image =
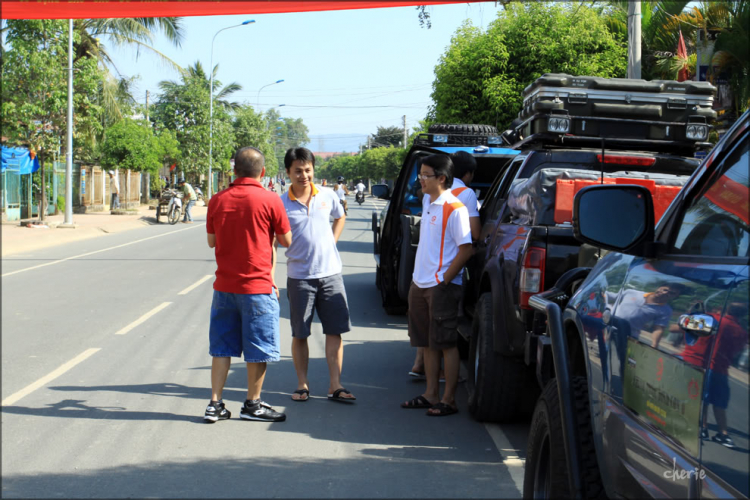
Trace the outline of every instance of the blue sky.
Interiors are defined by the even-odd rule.
[[[420,28],[415,7],[264,15],[191,17],[184,19],[185,40],[179,50],[160,37],[155,44],[156,48],[185,68],[199,59],[206,69],[210,64],[212,36],[220,29],[253,18],[256,23],[224,31],[216,37],[213,54],[214,64],[219,64],[218,79],[224,83],[237,82],[244,87],[235,100],[255,105],[260,87],[280,79],[286,81],[262,89],[259,100],[261,111],[285,103],[279,110],[283,116],[302,118],[309,129],[311,148],[316,151],[355,151],[378,126],[401,126],[404,114],[409,129],[425,116],[429,105],[435,65],[444,52],[457,28],[467,19],[483,29],[496,17],[499,8],[492,1],[431,6],[432,29]],[[134,49],[111,49],[117,68],[125,76],[139,75],[137,100],[144,103],[146,90],[150,91],[153,100],[162,79],[178,79],[178,74],[153,56],[141,54],[138,60]]]

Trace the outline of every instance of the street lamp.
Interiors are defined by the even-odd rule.
[[[285,80],[281,79],[274,82],[268,84],[261,87],[258,91],[256,102],[256,108],[259,112],[259,98],[261,90],[265,88],[266,87],[284,82],[284,81]]]
[[[213,73],[214,75],[213,66],[213,45],[216,37],[221,31],[246,25],[253,23],[255,23],[255,20],[248,20],[239,24],[223,28],[217,31],[213,37],[211,47],[210,79],[210,135],[209,168],[208,191],[208,199],[210,200],[212,193],[212,150],[213,112]]]

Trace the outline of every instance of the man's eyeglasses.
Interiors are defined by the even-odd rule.
[[[418,180],[421,180],[433,177],[437,177],[437,175],[434,175],[418,174],[417,177]]]

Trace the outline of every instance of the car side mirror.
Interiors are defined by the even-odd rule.
[[[378,184],[372,186],[371,191],[373,196],[380,199],[389,200],[390,198],[390,190],[388,184]]]
[[[574,198],[573,211],[573,222],[574,236],[580,241],[607,249],[638,256],[646,256],[651,250],[654,239],[654,212],[651,194],[646,187],[635,185],[593,185],[580,190]]]

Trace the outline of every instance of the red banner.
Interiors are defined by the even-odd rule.
[[[749,202],[750,194],[748,187],[737,182],[724,175],[705,193],[706,198],[722,209],[737,216],[747,224],[750,224],[750,206]]]
[[[230,0],[216,1],[182,0],[146,1],[134,0],[4,0],[0,3],[2,19],[71,19],[151,17],[167,17],[233,15],[254,15],[280,13],[403,7],[422,5],[473,3],[490,0],[406,0],[260,0],[240,1]]]

